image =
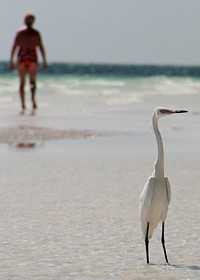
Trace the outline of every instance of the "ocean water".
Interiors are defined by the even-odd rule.
[[[50,65],[46,73],[40,72],[38,76],[38,99],[39,107],[45,112],[56,111],[68,114],[70,113],[74,114],[85,111],[93,113],[113,111],[119,110],[129,112],[131,111],[127,109],[135,108],[138,105],[144,106],[151,105],[152,108],[158,105],[164,106],[169,104],[180,107],[186,105],[196,108],[197,103],[200,90],[200,67],[157,66],[100,65],[91,64],[87,65],[61,64],[55,63]],[[7,67],[7,63],[2,63],[0,70],[0,108],[8,110],[19,107],[18,88],[18,81],[17,72],[9,73]],[[172,103],[178,96],[180,104]],[[27,103],[30,100],[28,92],[27,94]]]

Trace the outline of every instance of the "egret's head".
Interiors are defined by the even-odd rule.
[[[168,109],[161,107],[159,107],[155,109],[153,114],[157,117],[155,118],[159,118],[158,119],[164,116],[177,113],[185,113],[189,111],[183,110],[174,110]]]

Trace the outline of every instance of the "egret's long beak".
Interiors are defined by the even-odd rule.
[[[165,113],[168,114],[182,113],[186,113],[189,111],[183,110],[170,110],[166,109]]]
[[[175,113],[187,113],[189,111],[185,110],[175,110]]]
[[[160,112],[164,114],[168,114],[181,113],[185,113],[189,111],[184,110],[175,110],[165,109],[161,109]]]

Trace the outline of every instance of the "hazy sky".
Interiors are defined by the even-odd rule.
[[[163,64],[200,65],[200,0],[0,0],[0,61],[9,59],[10,51],[15,32],[23,23],[23,17],[26,12],[32,12],[36,14],[37,20],[35,24],[35,28],[41,31],[49,62],[79,62],[118,63]]]

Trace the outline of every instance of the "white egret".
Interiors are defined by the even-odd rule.
[[[152,236],[154,230],[157,226],[159,222],[162,222],[162,233],[161,240],[164,252],[166,262],[168,263],[168,260],[165,246],[164,231],[164,227],[168,209],[171,197],[171,190],[169,181],[167,177],[165,177],[164,170],[164,152],[162,138],[160,132],[158,128],[158,122],[161,117],[176,113],[185,113],[188,111],[182,110],[171,110],[164,108],[156,108],[153,113],[152,120],[153,127],[157,143],[158,150],[158,154],[157,159],[154,166],[154,170],[152,174],[148,179],[146,184],[141,194],[140,201],[140,215],[141,225],[143,233],[143,237],[145,238],[145,242],[147,263],[149,263],[149,240]]]

